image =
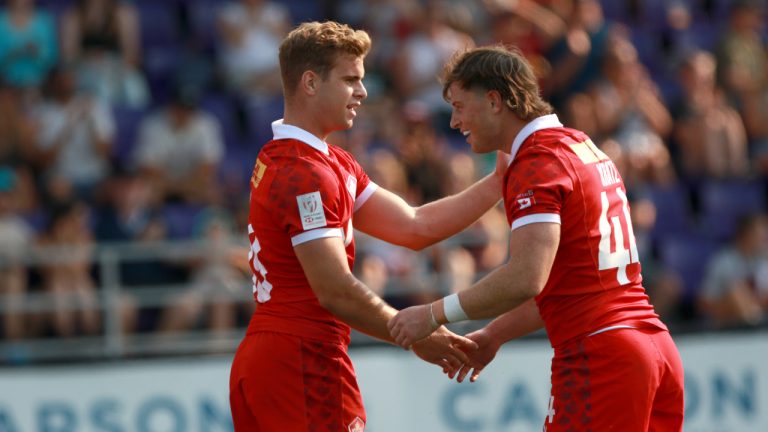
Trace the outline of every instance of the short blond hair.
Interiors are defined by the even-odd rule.
[[[308,70],[312,70],[325,79],[333,68],[337,59],[341,55],[349,55],[357,57],[365,57],[371,48],[371,38],[365,31],[353,29],[347,25],[331,21],[325,22],[309,22],[303,23],[289,33],[279,47],[279,59],[284,95],[289,96],[294,93],[303,73]]]
[[[488,91],[497,91],[501,96],[503,103],[518,117],[522,120],[527,121],[553,112],[552,106],[541,98],[538,83],[532,67],[520,52],[515,49],[508,49],[501,45],[494,45],[470,49],[456,54],[445,66],[441,80],[443,84],[443,95],[447,101],[449,88],[454,82],[459,84],[464,90],[477,89]]]

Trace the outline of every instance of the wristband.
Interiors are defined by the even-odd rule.
[[[464,321],[469,319],[465,312],[461,306],[458,294],[451,294],[451,295],[444,297],[444,313],[447,321],[450,322]]]
[[[433,330],[436,330],[440,325],[437,321],[434,315],[433,310],[433,303],[430,303],[429,306],[430,321]]]

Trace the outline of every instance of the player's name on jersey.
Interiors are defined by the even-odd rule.
[[[600,162],[595,165],[599,173],[601,180],[603,186],[610,186],[621,182],[621,178],[617,168],[611,160],[605,160],[607,161]]]

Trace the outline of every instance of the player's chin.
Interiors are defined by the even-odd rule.
[[[477,142],[468,140],[468,144],[470,145],[471,152],[479,154],[481,153],[485,153],[485,152],[482,147]]]
[[[470,146],[471,151],[477,154],[483,154],[491,152],[495,150],[490,146],[488,146],[473,140],[471,141],[467,140]]]

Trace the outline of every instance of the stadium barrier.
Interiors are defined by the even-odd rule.
[[[8,432],[89,432],[94,431],[185,432],[216,432],[233,430],[228,407],[228,377],[231,355],[213,357],[131,361],[82,365],[12,368],[0,368],[0,430]],[[394,347],[353,348],[351,354],[356,366],[369,417],[367,432],[403,431],[513,431],[517,432],[540,431],[547,414],[559,415],[548,410],[550,349],[545,340],[524,340],[506,345],[476,383],[457,384],[446,379],[436,367],[422,362],[410,353]],[[768,332],[757,331],[749,333],[686,335],[676,337],[686,368],[686,432],[763,432],[768,430],[768,371],[764,364],[768,354]]]

